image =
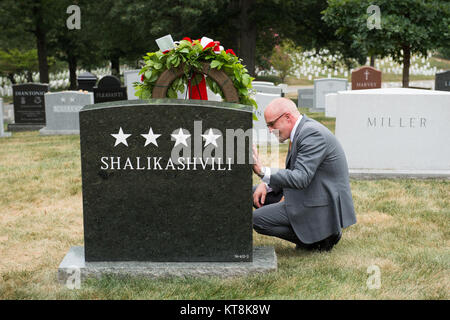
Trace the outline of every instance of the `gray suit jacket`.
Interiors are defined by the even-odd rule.
[[[349,174],[347,162],[343,149],[332,132],[318,122],[304,115],[295,132],[291,149],[287,156],[286,163],[286,169],[271,168],[270,185],[274,190],[282,188],[289,220],[296,234],[302,242],[309,244],[322,240],[346,227],[356,223],[356,219],[349,181]]]

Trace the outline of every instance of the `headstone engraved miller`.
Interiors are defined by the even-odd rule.
[[[46,93],[45,95],[46,117],[46,126],[40,130],[40,134],[45,135],[72,134],[79,134],[79,111],[86,105],[93,104],[93,93],[89,93],[74,91],[64,91],[66,92]]]
[[[127,88],[121,86],[121,82],[117,77],[113,76],[105,76],[99,80],[97,87],[93,87],[94,97],[94,102],[97,103],[116,101],[127,100]]]
[[[48,84],[43,84],[29,83],[25,84],[13,85],[13,93],[14,115],[15,123],[8,126],[10,131],[15,131],[38,130],[45,126],[45,108],[44,95],[48,90]]]
[[[80,112],[80,129],[84,230],[84,247],[73,247],[66,256],[59,267],[59,280],[65,283],[74,267],[80,272],[81,277],[98,276],[105,273],[138,275],[150,277],[174,275],[211,275],[226,276],[276,270],[276,258],[273,248],[252,248],[252,218],[251,195],[252,186],[251,143],[252,111],[250,107],[234,104],[199,100],[153,99],[115,102],[85,106]]]
[[[442,91],[450,91],[450,70],[446,71],[444,71],[442,72],[436,73],[435,78],[435,90]]]
[[[3,137],[7,137],[11,136],[11,133],[9,132],[5,132],[4,130],[3,107],[3,100],[4,99],[0,98],[0,138]]]
[[[369,66],[364,66],[357,69],[352,72],[352,90],[372,89],[377,88],[381,88],[381,81],[382,75],[381,71]]]
[[[336,136],[344,148],[348,163],[350,174],[356,177],[374,177],[378,178],[389,177],[450,178],[450,146],[449,142],[450,132],[449,120],[450,116],[450,92],[413,89],[407,88],[387,88],[383,89],[357,90],[339,92],[335,97],[336,113]]]

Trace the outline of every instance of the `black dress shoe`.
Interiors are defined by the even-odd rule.
[[[299,245],[297,244],[296,248],[297,250],[302,249],[310,251],[314,251],[316,250],[321,252],[324,251],[329,251],[338,243],[341,238],[342,234],[342,232],[338,232],[340,233],[334,234],[320,241],[310,244],[305,244]]]
[[[318,245],[317,250],[322,251],[329,251],[338,243],[342,236],[342,232],[338,232],[340,233],[334,234],[323,240],[318,242]]]

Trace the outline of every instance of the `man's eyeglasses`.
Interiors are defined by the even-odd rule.
[[[267,126],[269,127],[273,127],[278,120],[284,115],[286,114],[286,112],[282,114],[274,120],[269,122],[267,122]]]

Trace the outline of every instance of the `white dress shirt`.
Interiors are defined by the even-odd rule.
[[[264,177],[263,175],[262,181],[266,184],[267,192],[269,192],[272,190],[268,185],[270,182],[270,178],[271,172],[270,167],[263,167]],[[291,143],[293,141],[296,130],[302,118],[302,115],[300,115],[295,124],[290,134],[290,139]]]

